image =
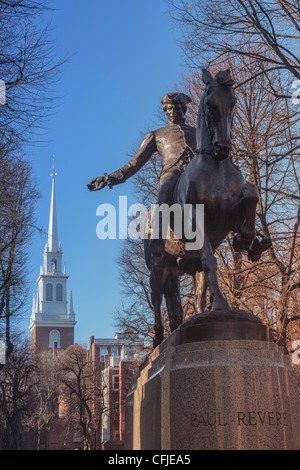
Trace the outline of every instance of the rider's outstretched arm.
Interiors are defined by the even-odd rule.
[[[143,140],[138,151],[130,160],[130,161],[121,168],[111,174],[96,178],[87,186],[90,191],[101,189],[107,185],[110,187],[123,183],[141,169],[145,164],[157,150],[155,136],[154,132],[150,132]]]

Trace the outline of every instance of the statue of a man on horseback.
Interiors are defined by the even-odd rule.
[[[171,331],[179,327],[183,320],[183,311],[181,303],[179,278],[185,274],[193,276],[195,288],[195,313],[203,312],[206,307],[206,291],[208,287],[211,310],[227,311],[232,308],[222,293],[218,283],[216,259],[214,253],[230,233],[234,233],[233,246],[236,251],[246,251],[250,260],[257,261],[263,252],[270,247],[270,239],[258,239],[255,228],[256,207],[259,196],[257,188],[254,184],[246,182],[238,167],[232,161],[232,136],[231,129],[236,98],[233,86],[234,82],[229,70],[219,72],[213,77],[207,70],[203,70],[203,81],[206,86],[200,101],[198,113],[197,130],[185,123],[186,106],[192,100],[184,93],[167,93],[162,99],[163,108],[168,118],[168,125],[149,133],[143,141],[138,152],[125,166],[111,174],[96,178],[88,185],[88,189],[93,191],[123,183],[143,166],[155,152],[159,152],[163,160],[157,205],[168,204],[177,204],[184,213],[186,205],[192,206],[191,225],[196,226],[196,205],[204,205],[203,246],[191,253],[185,249],[186,240],[182,239],[180,253],[174,239],[164,240],[160,232],[158,239],[145,238],[144,242],[145,260],[150,272],[151,299],[155,316],[153,346],[160,344],[164,338],[164,329],[161,319],[161,304],[164,295],[166,301]]]

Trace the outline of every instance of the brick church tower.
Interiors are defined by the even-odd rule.
[[[34,293],[32,313],[29,328],[31,331],[31,347],[33,352],[44,350],[55,347],[65,350],[74,343],[75,314],[73,307],[72,291],[71,290],[69,309],[67,299],[67,278],[66,271],[62,264],[62,252],[61,245],[58,241],[57,216],[56,210],[55,187],[55,179],[56,175],[54,166],[53,164],[52,183],[52,188],[49,223],[48,237],[43,256],[43,264],[40,269],[40,274],[37,280],[38,285],[37,296]]]

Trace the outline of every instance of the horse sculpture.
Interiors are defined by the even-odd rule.
[[[206,86],[199,105],[197,127],[197,154],[188,165],[178,181],[174,192],[172,204],[179,204],[183,211],[186,204],[192,205],[193,211],[192,221],[195,225],[196,204],[204,204],[204,239],[202,248],[192,252],[185,251],[185,240],[178,241],[171,238],[166,240],[164,253],[159,259],[151,253],[149,238],[144,239],[145,260],[150,273],[151,298],[155,317],[153,347],[157,346],[164,340],[164,330],[161,318],[161,304],[164,295],[165,297],[171,331],[175,330],[183,321],[183,311],[181,303],[179,277],[186,273],[194,277],[195,293],[195,309],[198,314],[205,309],[206,290],[208,286],[212,310],[230,310],[231,306],[220,290],[217,274],[217,263],[214,253],[230,232],[236,233],[232,244],[236,251],[247,251],[249,259],[255,261],[269,245],[268,240],[264,240],[265,246],[261,245],[256,236],[255,224],[256,206],[259,198],[259,194],[256,186],[245,181],[240,170],[232,161],[232,151],[231,129],[236,98],[233,86],[234,82],[228,70],[219,72],[213,77],[207,70],[203,70],[202,79]]]

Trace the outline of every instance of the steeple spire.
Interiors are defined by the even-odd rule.
[[[70,316],[72,314],[74,314],[73,301],[73,297],[72,290],[71,288],[70,297],[70,301],[69,312]]]
[[[48,241],[47,245],[50,252],[58,252],[59,250],[58,238],[57,219],[56,207],[55,188],[55,178],[57,174],[55,171],[55,167],[54,156],[53,157],[53,171],[51,175],[52,179],[52,189],[51,198],[50,213],[49,222],[48,237]]]

